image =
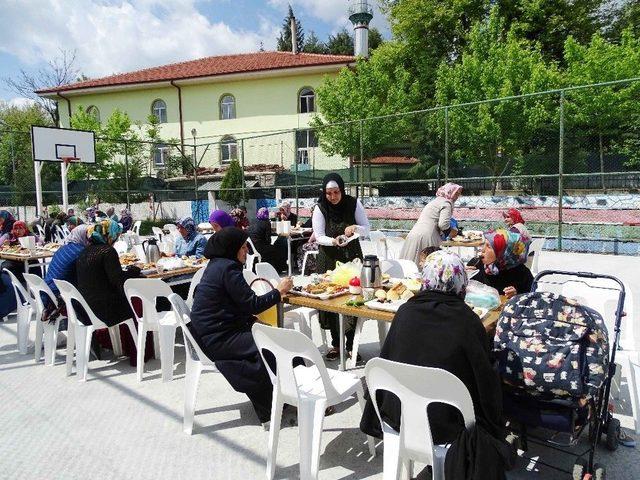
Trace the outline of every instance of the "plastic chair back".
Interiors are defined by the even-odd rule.
[[[69,282],[62,280],[54,280],[54,282],[58,288],[61,296],[65,302],[67,310],[68,319],[74,324],[81,326],[85,326],[78,318],[72,300],[76,301],[80,304],[87,314],[92,324],[97,328],[108,328],[95,314],[79,291]]]
[[[113,247],[117,252],[119,255],[122,254],[127,253],[128,249],[127,243],[125,241],[119,240],[115,242],[114,241]]]
[[[305,394],[298,390],[293,364],[294,357],[310,361],[316,366],[324,388],[324,395],[317,395],[327,397],[337,397],[338,395],[332,383],[321,355],[317,348],[309,338],[302,333],[291,329],[282,329],[256,323],[252,326],[252,334],[274,385],[278,385],[279,390],[286,399],[298,399]],[[269,351],[275,356],[277,375],[271,371],[264,357],[263,349]]]
[[[393,278],[409,278],[414,277],[419,274],[419,270],[417,266],[413,261],[401,259],[402,260],[383,260],[380,262],[381,268],[381,272],[388,274]]]
[[[162,229],[165,230],[170,231],[168,232],[172,233],[177,231],[177,226],[174,224],[165,224]]]
[[[140,220],[136,220],[138,221],[135,221],[131,230],[137,235],[141,234],[140,233],[139,231],[141,226],[142,221]]]
[[[377,391],[381,390],[391,392],[399,398],[401,406],[400,448],[408,453],[411,458],[431,463],[433,456],[433,440],[426,410],[431,403],[444,403],[457,408],[462,414],[466,428],[471,428],[475,423],[475,418],[472,399],[465,385],[454,375],[442,369],[410,365],[379,358],[374,358],[368,362],[365,368],[365,377],[371,398],[375,399]],[[383,428],[390,430],[381,417],[377,402],[373,401],[374,407]]]
[[[529,255],[533,254],[533,259],[530,266],[531,271],[535,276],[539,270],[539,263],[542,250],[546,241],[546,238],[538,238],[533,240],[529,247]]]
[[[11,280],[14,290],[16,297],[16,301],[18,310],[24,307],[34,306],[33,298],[31,296],[28,292],[13,273],[11,270],[5,268],[4,270],[9,276]]]
[[[200,230],[211,230],[212,227],[210,223],[208,222],[201,222],[203,223],[199,223],[197,227]]]
[[[387,259],[400,259],[400,254],[405,243],[405,239],[401,237],[392,237],[388,236],[390,237],[386,237]]]
[[[152,229],[153,234],[158,241],[161,241],[164,234],[163,230],[158,227],[153,226]]]
[[[143,245],[139,244],[135,244],[137,245],[134,245],[134,251],[139,261],[146,263],[147,260]]]
[[[23,275],[32,294],[32,297],[35,302],[38,320],[42,318],[42,314],[45,309],[41,294],[45,294],[52,301],[54,305],[58,306],[55,295],[52,292],[49,287],[43,279],[33,274],[24,273]]]
[[[186,304],[191,309],[193,305],[193,300],[196,288],[200,282],[207,267],[203,267],[196,271],[190,283]]]
[[[173,293],[168,296],[168,298],[174,310],[178,325],[182,328],[184,338],[187,348],[188,353],[193,360],[210,364],[214,364],[201,349],[193,337],[187,325],[190,321],[191,310],[182,298],[177,293]]]
[[[45,236],[46,236],[44,228],[41,225],[37,224],[35,226],[38,236],[42,237],[43,240]]]
[[[125,294],[138,321],[150,324],[159,324],[159,315],[156,309],[156,300],[159,296],[168,298],[173,292],[170,286],[161,279],[128,279],[124,284],[124,288]],[[132,300],[133,297],[141,299],[142,305],[142,317],[139,317],[133,305]]]
[[[269,280],[274,287],[279,283],[280,277],[274,267],[270,264],[266,262],[258,262],[255,267],[255,272],[258,278],[263,278]]]
[[[363,255],[363,256],[372,255],[376,255],[379,253],[378,252],[375,245],[373,241],[369,240],[364,240],[360,239],[360,243]]]
[[[256,274],[252,271],[251,270],[243,269],[243,276],[248,285],[251,285],[253,281],[257,279],[258,278]]]
[[[256,315],[259,321],[265,324],[277,327],[279,318],[278,311],[279,305],[275,305]],[[256,276],[256,278],[249,283],[249,285],[256,295],[264,295],[275,289],[271,282],[267,279]]]
[[[247,238],[247,242],[251,248],[251,253],[247,253],[247,259],[245,265],[245,269],[252,271],[254,270],[254,264],[263,261],[259,252],[258,252],[250,238]]]

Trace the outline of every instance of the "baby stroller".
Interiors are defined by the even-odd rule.
[[[609,408],[611,383],[616,371],[615,356],[618,347],[625,295],[624,285],[616,277],[581,272],[543,271],[535,278],[531,293],[515,297],[506,305],[497,327],[494,346],[503,382],[504,413],[512,433],[510,438],[517,447],[526,451],[528,442],[544,446],[575,458],[572,471],[536,459],[537,463],[571,475],[574,480],[606,479],[605,467],[594,462],[595,449],[604,433],[607,447],[612,450],[617,449],[620,424],[613,416]],[[606,309],[596,301],[597,310],[580,304],[587,299],[601,298],[596,290],[590,295],[583,292],[592,289],[608,290],[608,296],[613,296]],[[588,447],[577,452],[567,449],[576,446],[585,429],[588,434]],[[571,300],[576,290],[583,293],[583,299]],[[608,311],[611,322],[607,333],[605,322]]]

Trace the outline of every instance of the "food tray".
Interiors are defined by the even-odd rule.
[[[316,299],[325,300],[335,298],[341,296],[350,294],[348,289],[342,290],[344,291],[337,292],[330,294],[312,294],[305,291],[300,291],[290,290],[290,294],[298,295]]]
[[[383,303],[376,300],[371,300],[363,304],[367,307],[372,309],[395,313],[397,312],[400,306],[407,302],[407,300],[397,300],[389,302],[385,302]]]

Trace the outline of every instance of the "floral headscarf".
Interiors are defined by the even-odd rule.
[[[436,291],[455,295],[464,299],[468,282],[468,276],[464,264],[458,255],[445,251],[439,250],[432,253],[426,258],[422,273],[422,291]]]
[[[515,224],[524,224],[525,222],[519,210],[518,210],[514,208],[510,208],[508,211],[503,213],[503,216],[506,220],[506,218],[510,218],[513,222]]]
[[[5,210],[0,210],[0,218],[4,220],[0,228],[0,235],[4,235],[10,233],[13,228],[15,222],[15,218],[13,216],[9,211]]]
[[[530,243],[530,239],[513,230],[499,229],[498,230],[485,232],[484,236],[494,251],[496,256],[496,261],[489,265],[485,266],[486,273],[490,275],[495,275],[502,271],[511,269],[519,265],[526,263]]]
[[[22,237],[28,236],[30,232],[27,225],[24,221],[15,221],[12,228],[11,233],[11,240],[14,241]]]
[[[287,201],[288,202],[283,202],[280,207],[280,211],[284,218],[284,219],[288,219],[291,213],[291,203]]]
[[[175,224],[182,227],[187,231],[187,240],[190,240],[196,233],[196,225],[194,220],[190,217],[184,217]]]
[[[238,228],[244,229],[249,226],[249,222],[246,216],[245,211],[241,208],[236,208],[230,211],[230,216],[235,220],[235,226]]]
[[[87,247],[90,243],[88,236],[88,231],[91,226],[87,224],[81,224],[72,230],[65,240],[64,244],[77,244]]]
[[[452,202],[456,201],[456,198],[460,193],[462,191],[463,187],[457,184],[449,182],[444,185],[437,190],[436,195],[438,197],[442,197]]]
[[[109,219],[102,219],[97,223],[89,226],[87,230],[87,236],[90,242],[95,245],[99,245],[103,244],[112,245],[117,239],[122,231],[122,228],[120,224]]]
[[[268,220],[269,218],[269,212],[268,208],[264,207],[261,207],[257,212],[256,216],[258,220]]]

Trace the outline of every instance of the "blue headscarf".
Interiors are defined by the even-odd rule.
[[[97,245],[103,244],[112,245],[117,239],[122,232],[122,228],[120,224],[109,219],[103,219],[88,228],[87,233],[90,243]]]
[[[177,225],[183,227],[187,232],[187,240],[190,240],[197,234],[195,221],[190,217],[185,217],[177,222]]]

